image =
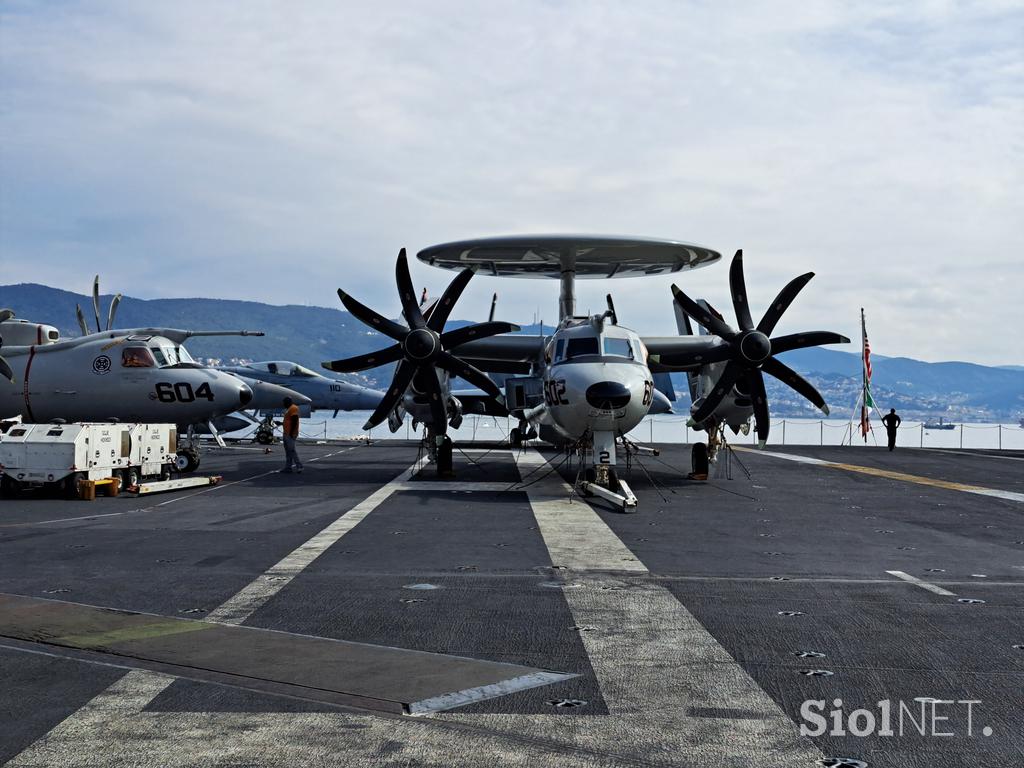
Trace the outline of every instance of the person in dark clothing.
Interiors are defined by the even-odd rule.
[[[888,447],[889,451],[893,451],[896,443],[897,430],[902,420],[893,408],[881,421],[886,428],[888,437]]]

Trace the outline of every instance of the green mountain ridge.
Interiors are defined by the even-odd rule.
[[[321,361],[365,353],[389,344],[391,340],[371,330],[342,309],[293,305],[279,306],[250,301],[203,298],[140,299],[123,297],[115,320],[118,327],[169,327],[196,330],[264,330],[266,337],[218,337],[193,339],[186,344],[194,356],[213,363],[276,359],[292,360],[319,371]],[[873,356],[873,392],[880,407],[895,407],[910,418],[942,416],[963,420],[1015,420],[1024,414],[1024,366],[987,366],[957,361],[930,363],[903,357]],[[815,384],[832,405],[834,414],[845,418],[860,388],[860,358],[854,343],[850,352],[828,346],[786,353],[780,358]],[[36,284],[0,285],[0,306],[13,308],[18,317],[53,324],[67,337],[80,334],[75,315],[76,302],[93,325],[92,297]],[[772,378],[766,377],[773,415],[818,416],[818,412]],[[380,387],[387,386],[391,368],[379,368],[343,378]],[[689,405],[684,375],[673,375],[681,412]],[[105,324],[110,295],[101,296],[101,322]],[[522,333],[538,334],[539,326],[524,326]],[[455,328],[468,321],[452,321]]]

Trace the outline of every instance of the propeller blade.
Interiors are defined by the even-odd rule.
[[[392,410],[399,404],[416,371],[416,366],[406,361],[402,361],[397,366],[390,386],[382,399],[370,417],[364,425],[363,429],[368,430],[378,425],[387,419]]]
[[[403,351],[401,345],[397,344],[385,349],[344,359],[322,362],[321,367],[337,372],[350,373],[364,370],[397,361],[403,357]]]
[[[844,343],[850,343],[850,339],[840,334],[826,331],[816,331],[803,333],[787,335],[771,339],[771,349],[772,355],[794,350],[827,344]]]
[[[2,376],[12,383],[14,383],[13,371],[11,367],[3,357],[0,357],[0,376]]]
[[[447,434],[448,422],[447,410],[443,391],[435,371],[431,368],[427,368],[424,372],[423,382],[428,396],[431,410],[433,426],[436,435],[441,436]]]
[[[109,309],[106,329],[110,331],[113,327],[113,324],[117,309],[122,298],[122,294],[118,293],[112,299]]]
[[[521,328],[517,325],[502,321],[490,321],[472,325],[446,332],[440,336],[441,343],[445,349],[453,349],[467,342],[500,334],[516,332]]]
[[[6,308],[0,310],[0,322],[3,322],[15,316],[14,311]]]
[[[410,328],[422,328],[426,324],[417,300],[415,291],[412,282],[405,248],[402,248],[396,262],[396,281],[404,316]]]
[[[770,416],[764,380],[760,370],[752,369],[747,372],[747,378],[755,420],[755,426],[760,448],[765,446],[770,429]]]
[[[76,304],[76,313],[78,322],[83,336],[91,335],[90,333],[86,319],[80,305]]]
[[[492,300],[489,313],[488,321],[493,321],[495,313],[497,301],[497,293],[495,292],[492,296]]]
[[[458,274],[447,287],[442,296],[433,309],[426,325],[437,333],[441,333],[455,303],[461,295],[474,273],[472,269],[467,268]]]
[[[97,274],[94,279],[93,292],[93,303],[96,326],[96,331],[101,333],[102,329],[100,322],[99,295],[99,277]]]
[[[447,352],[442,352],[436,359],[436,364],[454,376],[458,376],[482,390],[502,403],[503,397],[501,391],[494,382],[481,371],[471,364]]]
[[[771,358],[761,365],[763,370],[789,386],[795,391],[807,399],[827,416],[830,412],[829,407],[822,396],[815,387],[793,370],[776,359]]]
[[[802,289],[814,275],[813,271],[799,276],[790,281],[780,292],[758,324],[757,329],[767,335],[771,334],[783,314]]]
[[[730,338],[735,333],[729,325],[708,311],[689,297],[673,283],[672,288],[674,299],[686,313],[712,333],[724,338]]]
[[[697,410],[693,412],[691,418],[695,424],[700,424],[713,414],[715,410],[729,392],[730,392],[743,371],[742,365],[735,360],[731,360],[726,366],[722,374]]]
[[[729,280],[732,300],[737,320],[741,330],[750,330],[754,327],[750,312],[744,277],[742,250],[737,250],[730,267]]]
[[[397,341],[401,341],[410,330],[400,324],[386,318],[375,311],[367,307],[340,289],[338,289],[337,293],[345,308],[354,316],[366,324]]]

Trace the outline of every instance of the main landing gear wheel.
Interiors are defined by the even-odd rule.
[[[436,462],[438,477],[449,478],[454,477],[452,451],[453,453],[453,446],[451,438],[445,435],[442,441],[437,447]]]
[[[178,452],[176,459],[176,468],[179,473],[189,473],[194,471],[198,468],[200,461],[198,452],[192,449],[187,448]]]
[[[523,444],[523,438],[522,433],[518,427],[515,427],[510,430],[509,439],[510,447],[515,448],[521,448]]]
[[[692,470],[688,477],[693,480],[707,481],[709,472],[709,461],[707,444],[702,442],[693,443],[691,454],[691,466]]]

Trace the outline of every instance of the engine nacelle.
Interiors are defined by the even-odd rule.
[[[0,337],[5,347],[20,346],[35,346],[55,343],[60,340],[60,331],[55,327],[50,325],[37,323],[21,319],[12,318],[0,323]]]

